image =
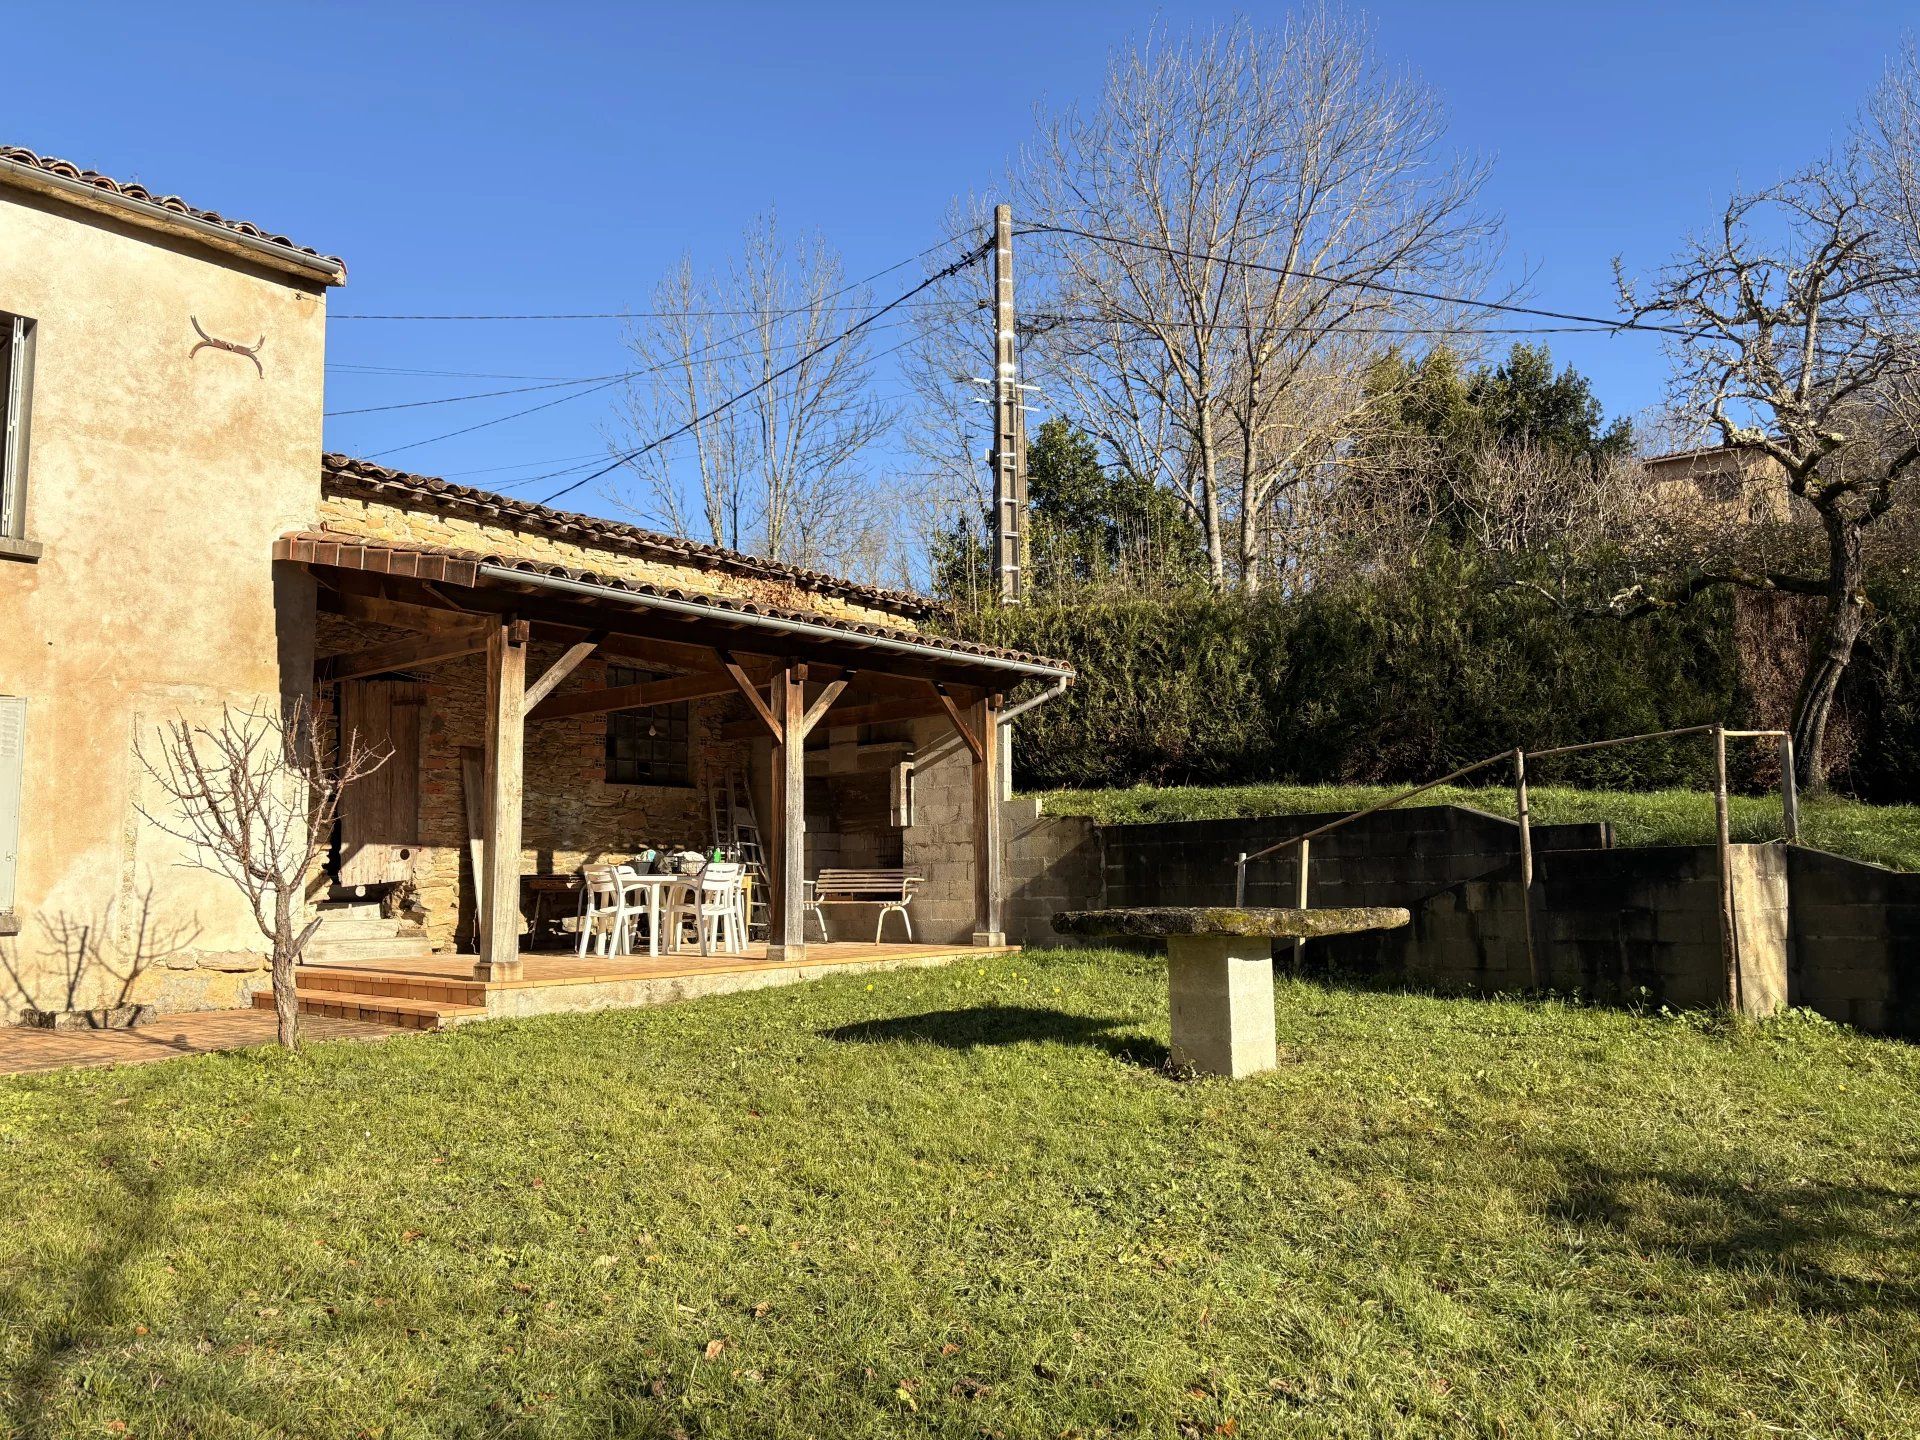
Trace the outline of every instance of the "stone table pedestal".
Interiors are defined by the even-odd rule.
[[[1164,937],[1167,947],[1173,1062],[1202,1074],[1241,1077],[1273,1069],[1277,1063],[1274,1005],[1272,944],[1275,939],[1297,939],[1397,927],[1409,923],[1408,911],[1395,907],[1347,907],[1318,909],[1171,908],[1095,910],[1055,914],[1053,927],[1062,934]]]

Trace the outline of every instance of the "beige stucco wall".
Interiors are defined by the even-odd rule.
[[[325,483],[320,512],[323,529],[368,539],[438,545],[476,553],[554,563],[606,577],[678,589],[689,593],[722,597],[912,631],[915,623],[894,613],[780,580],[741,575],[690,565],[678,565],[624,552],[613,546],[586,545],[502,524],[480,521],[451,507],[439,508],[425,501],[409,505],[345,492],[330,478]]]
[[[26,533],[45,550],[35,563],[0,558],[0,692],[28,699],[16,905],[19,933],[1,940],[0,1017],[21,1008],[23,988],[54,1000],[80,928],[92,957],[81,1000],[109,999],[139,940],[141,896],[151,890],[147,949],[166,948],[138,980],[135,993],[172,1009],[234,1003],[258,983],[263,939],[227,881],[176,866],[177,850],[139,817],[134,804],[144,787],[132,751],[135,736],[171,716],[215,714],[222,703],[269,703],[311,674],[311,582],[273,570],[270,545],[281,532],[313,523],[323,400],[324,296],[318,289],[181,240],[0,188],[0,308],[37,320]],[[209,349],[193,356],[195,316],[209,334],[260,347],[264,379],[244,357]]]

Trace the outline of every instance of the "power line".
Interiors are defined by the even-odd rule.
[[[1482,327],[1474,326],[1407,326],[1337,327],[1340,335],[1428,336],[1449,336],[1565,334],[1609,334],[1619,327],[1610,322],[1605,324],[1545,326]],[[1039,311],[1027,313],[1023,318],[1022,329],[1032,328],[1028,322],[1105,325],[1126,324],[1139,327],[1185,323],[1177,318],[1150,317],[1142,318],[1120,315],[1108,316]],[[1274,328],[1238,322],[1210,322],[1210,328],[1229,330],[1259,330]]]
[[[704,358],[713,351],[753,333],[754,326],[708,343],[704,346],[661,363],[632,370],[498,390],[338,411],[325,412],[324,419],[433,406],[569,387],[590,387],[548,403],[555,404],[604,389],[615,382],[633,379]],[[537,405],[491,421],[373,454],[372,458],[459,435],[544,409],[549,405]],[[766,347],[761,353],[771,355],[803,347],[812,342],[799,340]],[[902,321],[880,329],[896,328]]]
[[[571,400],[596,393],[616,383],[703,356],[723,346],[753,333],[758,326],[748,325],[731,334],[663,364],[636,371],[605,377],[590,377],[577,383],[586,386],[567,395],[499,417],[421,440],[371,453],[367,458],[374,459],[446,440],[536,413]],[[867,285],[880,278],[937,252],[963,236],[955,234],[860,279],[850,282],[822,298],[823,301],[831,301]],[[880,311],[875,311],[833,341],[826,342],[830,345],[862,328],[902,302],[896,300]],[[969,252],[969,258],[939,273],[939,279],[953,273],[976,256],[978,252]],[[449,403],[470,397],[446,397],[443,401],[422,403]],[[925,283],[908,292],[908,297],[928,287]],[[527,389],[551,388],[546,386],[531,386]],[[776,346],[773,351],[792,347]],[[807,342],[799,341],[791,344],[800,345]]]
[[[1256,270],[1284,277],[1444,304],[1571,322],[1617,331],[1640,331],[1692,337],[1700,333],[1697,329],[1646,323],[1613,317],[1601,317],[1486,300],[1470,300],[1363,279],[1324,275],[1261,262],[1220,256],[1064,226],[1034,225],[1018,230],[1018,234],[1061,234],[1100,243],[1118,245],[1171,257]]]
[[[572,460],[580,463],[561,464],[560,468],[499,483],[496,488],[502,491],[513,490],[547,480],[562,478],[578,471],[586,469],[604,456],[606,452],[602,451],[588,455],[561,457],[546,461],[524,462],[519,466],[495,467],[500,469],[526,468],[532,465],[545,464],[553,465],[565,460]],[[916,334],[910,336],[896,344],[878,352],[868,359],[877,361],[885,358],[914,343],[920,337]],[[485,473],[478,471],[470,471],[465,473]],[[769,377],[769,381],[778,377]]]
[[[440,322],[544,322],[557,321],[707,318],[778,317],[807,313],[856,313],[863,308],[857,305],[831,306],[804,305],[778,310],[764,310],[755,308],[666,310],[558,313],[428,313],[349,314],[333,315],[329,319],[344,321]],[[923,301],[910,308],[931,310],[977,306],[977,302],[958,300]]]
[[[989,245],[979,244],[959,259],[928,276],[906,292],[747,389],[739,392],[672,430],[643,445],[616,457],[613,461],[537,502],[546,505],[676,438],[782,378],[833,346],[849,339],[889,312],[903,305],[915,296],[979,260],[988,251]]]
[[[797,314],[819,309],[854,312],[864,308],[860,306],[820,307],[809,305],[772,313],[755,309],[691,311],[634,311],[551,313],[497,313],[331,314],[329,320],[453,322],[498,321],[557,321],[644,318],[677,318],[684,315],[727,317]],[[833,299],[860,285],[870,283],[968,237],[971,232],[963,231],[951,235],[825,297]],[[953,305],[964,302],[950,301],[922,302],[925,308]]]

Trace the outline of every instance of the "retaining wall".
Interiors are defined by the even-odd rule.
[[[1313,942],[1311,964],[1490,991],[1527,989],[1529,974],[1514,822],[1463,807],[1433,806],[1381,812],[1313,843],[1309,900],[1314,906],[1399,905],[1414,912],[1407,930]],[[1744,1010],[1763,1015],[1785,1004],[1804,1006],[1863,1029],[1920,1037],[1920,878],[1800,847],[1744,845],[1732,847]],[[1613,848],[1610,825],[1535,826],[1534,941],[1543,985],[1604,1000],[1690,1007],[1719,1004],[1725,992],[1713,847]],[[1113,906],[1233,903],[1234,858],[1328,822],[1332,815],[1100,825],[1083,818],[1045,816],[1033,799],[1007,805],[1009,940],[1035,946],[1064,944],[1049,922],[1057,910]],[[1249,867],[1246,903],[1291,905],[1297,863],[1291,853]]]

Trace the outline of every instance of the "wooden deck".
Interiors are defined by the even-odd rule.
[[[751,943],[744,954],[701,956],[697,953],[580,958],[571,953],[523,953],[524,978],[502,982],[473,979],[474,956],[449,954],[410,958],[354,960],[300,968],[298,985],[303,1013],[432,1029],[474,1020],[652,1005],[739,990],[794,983],[835,974],[937,965],[961,959],[1018,952],[1018,946],[984,947],[898,943],[822,942],[808,944],[804,960],[769,961],[764,943]]]

